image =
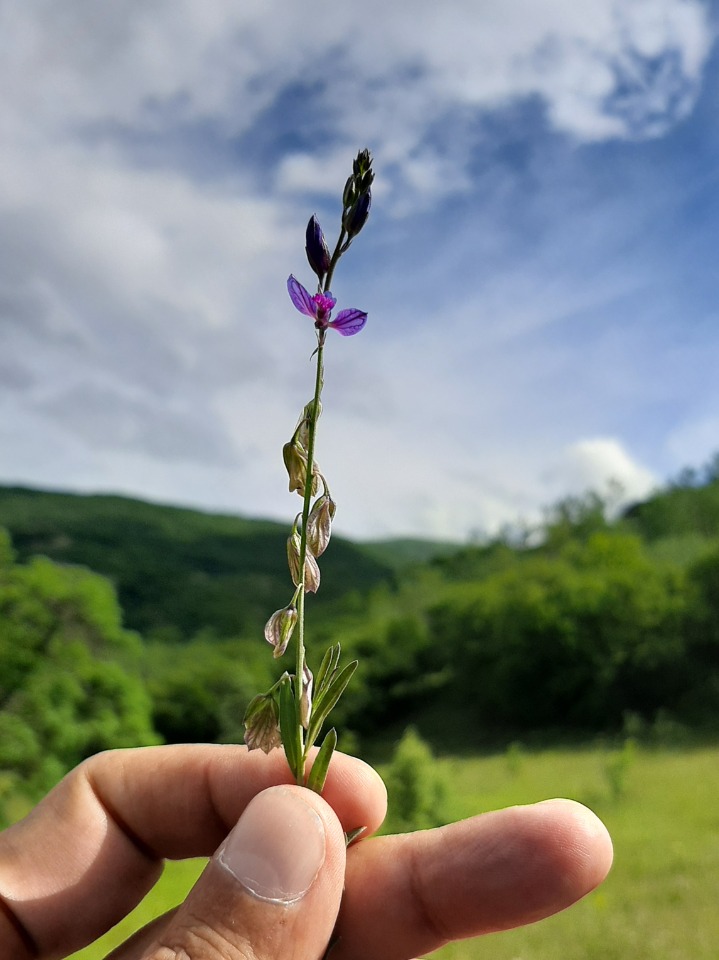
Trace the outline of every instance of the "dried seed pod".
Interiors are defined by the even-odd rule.
[[[336,504],[326,492],[314,504],[309,515],[307,525],[307,543],[313,555],[318,558],[325,550],[329,542],[331,534],[331,524],[336,511]]]
[[[273,657],[278,658],[285,652],[298,618],[298,610],[293,604],[274,612],[264,627],[264,638],[274,647]]]
[[[307,472],[307,463],[306,454],[303,448],[295,439],[283,445],[283,460],[288,473],[289,481],[289,492],[297,491],[300,495],[304,495],[304,490]]]
[[[249,750],[260,749],[267,753],[282,744],[279,726],[279,712],[274,697],[270,694],[263,694],[255,697],[248,706],[244,718],[245,729],[244,740]]]

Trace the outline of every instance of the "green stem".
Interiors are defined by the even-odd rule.
[[[320,400],[323,383],[323,353],[325,337],[325,330],[320,330],[318,334],[315,389],[308,427],[307,463],[300,538],[300,555],[299,559],[300,581],[297,609],[298,613],[298,634],[295,687],[297,710],[297,719],[302,747],[301,769],[295,771],[297,783],[303,786],[305,782],[305,769],[307,753],[312,744],[304,742],[304,734],[299,715],[305,660],[305,646],[304,623],[305,601],[304,572],[307,553],[307,523],[311,507],[312,495],[315,440]]]
[[[344,252],[342,248],[347,233],[342,228],[336,246],[331,258],[330,266],[324,280],[322,287],[322,292],[326,292],[331,289],[331,284],[335,267],[343,252]]]

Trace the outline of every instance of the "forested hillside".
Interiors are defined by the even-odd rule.
[[[201,633],[218,637],[231,637],[259,630],[287,591],[289,583],[286,560],[288,525],[152,504],[119,496],[82,496],[0,487],[0,525],[9,531],[20,561],[39,554],[61,563],[83,565],[109,578],[116,587],[127,627],[140,631],[148,640],[185,641]],[[323,584],[315,603],[320,609],[355,591],[363,592],[393,578],[393,562],[374,558],[373,554],[336,536],[323,566]]]
[[[681,479],[611,522],[595,495],[569,499],[551,509],[540,530],[510,532],[488,543],[449,550],[442,544],[433,559],[412,563],[432,550],[426,543],[364,546],[333,539],[323,559],[323,584],[307,610],[309,650],[340,640],[346,656],[358,656],[361,663],[336,720],[365,750],[414,722],[424,737],[445,750],[551,735],[584,735],[672,724],[677,728],[717,729],[719,718],[719,476],[713,467]],[[247,701],[282,671],[261,637],[265,618],[288,600],[289,578],[285,564],[286,531],[281,525],[206,514],[109,497],[81,497],[8,489],[0,491],[0,524],[9,530],[17,557],[4,542],[0,590],[0,772],[40,783],[98,748],[130,742],[242,739],[241,720]]]

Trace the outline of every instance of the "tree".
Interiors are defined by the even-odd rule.
[[[437,826],[445,822],[446,784],[437,769],[435,760],[428,745],[422,740],[416,730],[410,726],[398,743],[386,775],[386,782],[388,793],[388,827],[394,832],[403,832]]]
[[[57,776],[93,753],[107,748],[155,743],[159,740],[151,724],[151,704],[137,671],[141,649],[139,638],[122,628],[120,611],[112,585],[100,576],[78,567],[64,567],[40,557],[25,565],[14,564],[7,536],[0,537],[0,769],[13,773],[32,790],[46,788]]]
[[[596,728],[620,725],[623,711],[630,710],[646,715],[677,702],[686,688],[685,641],[683,632],[686,592],[683,576],[673,568],[664,568],[648,557],[639,538],[626,534],[599,530],[585,541],[569,540],[557,555],[537,553],[474,585],[460,585],[432,610],[434,631],[444,645],[455,672],[454,697],[460,689],[469,709],[483,725],[531,728],[554,726]]]

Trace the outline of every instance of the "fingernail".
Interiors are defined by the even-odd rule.
[[[247,807],[219,853],[218,860],[251,894],[263,900],[285,904],[296,902],[309,890],[323,863],[325,854],[325,834],[322,820],[312,807],[296,792],[282,787],[271,788],[256,796]]]

